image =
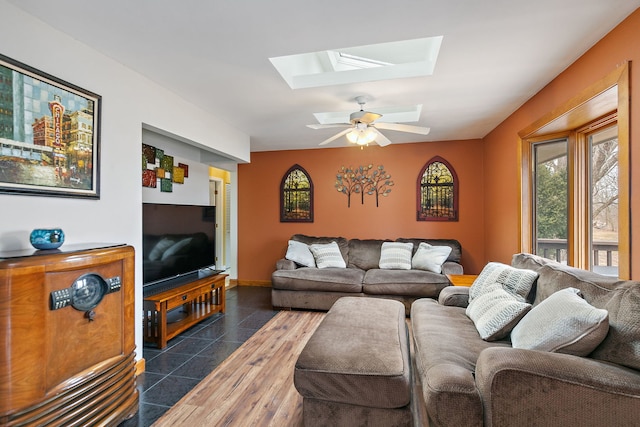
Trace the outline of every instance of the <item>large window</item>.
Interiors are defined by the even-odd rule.
[[[568,149],[567,138],[556,141],[545,141],[531,145],[534,162],[534,196],[533,200],[534,252],[547,258],[563,262],[567,262],[568,246],[568,157]]]
[[[606,275],[618,276],[618,212],[619,189],[617,124],[611,118],[603,122],[572,133],[570,138],[538,142],[531,145],[534,172],[532,209],[533,219],[534,252],[547,258],[566,263],[570,260],[570,250],[586,260],[584,267]],[[584,241],[584,254],[579,247],[572,248],[571,241],[578,242]],[[573,206],[571,219],[569,213],[569,206]],[[569,170],[573,170],[573,175],[569,177]],[[573,149],[569,151],[571,139]],[[574,235],[575,239],[570,239],[570,233]]]
[[[522,204],[521,251],[530,252],[574,266],[625,279],[631,277],[630,252],[629,182],[630,171],[629,156],[629,109],[628,66],[624,65],[571,100],[521,132]]]

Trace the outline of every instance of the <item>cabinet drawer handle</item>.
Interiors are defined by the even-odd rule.
[[[183,295],[182,298],[183,301],[187,299],[187,295]]]

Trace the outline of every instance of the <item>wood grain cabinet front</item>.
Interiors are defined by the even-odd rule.
[[[134,304],[134,252],[132,246],[114,245],[87,249],[85,244],[76,249],[71,245],[63,250],[39,251],[30,255],[16,256],[11,252],[0,253],[0,343],[4,351],[0,352],[0,425],[14,426],[31,425],[76,426],[101,425],[114,426],[134,415],[138,408],[135,371]]]

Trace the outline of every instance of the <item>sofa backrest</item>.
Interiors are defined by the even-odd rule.
[[[519,268],[527,268],[537,271],[539,275],[536,285],[534,303],[536,305],[557,291],[566,288],[571,287],[579,289],[585,301],[597,308],[608,310],[609,316],[609,333],[605,339],[589,357],[640,370],[640,282],[623,280],[572,267],[529,254],[515,254],[512,261],[512,266]]]
[[[367,239],[363,240],[359,239],[351,239],[348,244],[349,248],[349,259],[348,268],[358,268],[364,270],[379,268],[379,262],[380,260],[382,243],[391,240],[373,239]]]

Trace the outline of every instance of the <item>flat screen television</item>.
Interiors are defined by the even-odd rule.
[[[215,206],[209,206],[143,203],[143,282],[145,286],[192,274],[210,267],[215,264]]]

